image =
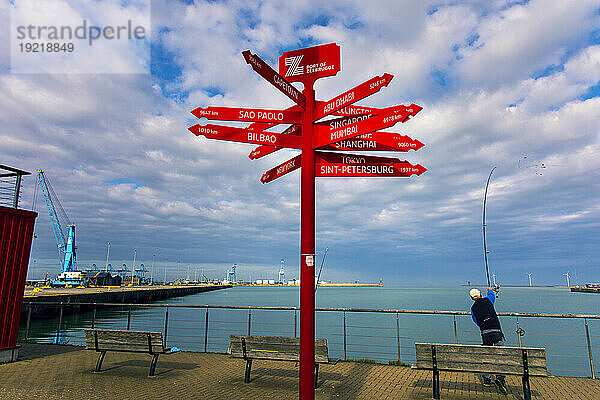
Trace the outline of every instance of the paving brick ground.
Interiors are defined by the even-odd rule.
[[[0,365],[0,399],[100,399],[104,400],[149,399],[183,400],[188,399],[297,399],[298,369],[294,362],[254,361],[251,383],[243,383],[245,361],[221,354],[185,352],[160,357],[156,377],[147,377],[151,356],[142,354],[108,353],[101,373],[92,373],[96,360],[96,353],[79,347],[36,344],[24,344],[18,362]],[[341,362],[336,365],[324,365],[320,367],[319,380],[320,385],[316,392],[316,399],[431,399],[431,373],[406,367],[348,362]],[[483,387],[474,374],[456,373],[440,373],[441,399],[522,399],[521,377],[507,377],[509,395],[503,396],[494,388]],[[530,379],[533,399],[600,399],[600,381],[584,378],[551,377]]]

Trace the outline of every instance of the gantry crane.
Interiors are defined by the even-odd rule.
[[[79,286],[85,284],[85,272],[77,271],[76,256],[75,233],[75,225],[70,222],[67,215],[53,189],[45,175],[43,170],[38,169],[36,179],[43,195],[50,219],[52,228],[59,252],[59,258],[61,262],[61,272],[58,276],[57,280],[53,281],[52,286]],[[66,223],[67,232],[66,235],[62,223]],[[60,218],[57,210],[61,213]]]

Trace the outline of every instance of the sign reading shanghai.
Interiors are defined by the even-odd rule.
[[[279,59],[279,73],[284,76],[288,82],[314,82],[317,78],[332,76],[336,75],[340,70],[340,49],[338,45],[334,43],[328,44],[284,52]]]

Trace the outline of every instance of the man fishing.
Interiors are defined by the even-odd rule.
[[[477,324],[481,331],[483,345],[492,346],[505,346],[505,340],[500,323],[494,308],[495,294],[493,287],[488,288],[487,296],[483,298],[479,289],[471,289],[469,293],[474,302],[471,308],[471,312],[473,320]],[[507,394],[508,390],[505,381],[504,375],[496,375],[495,383],[503,394]],[[493,386],[492,375],[483,375],[483,382],[484,386]]]

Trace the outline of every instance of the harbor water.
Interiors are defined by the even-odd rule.
[[[147,307],[139,306],[99,307],[96,313],[65,314],[64,318],[33,319],[25,333],[25,324],[21,323],[21,339],[82,345],[83,341],[83,328],[90,328],[93,320],[96,327],[110,329],[153,330],[167,333],[167,344],[189,351],[226,352],[230,334],[246,334],[276,336],[299,336],[299,313],[292,310],[259,310],[251,307],[298,307],[299,287],[238,287],[165,300],[154,304],[173,305],[174,307]],[[349,359],[366,359],[386,363],[391,361],[411,364],[414,360],[414,342],[477,344],[482,341],[470,315],[445,315],[421,313],[317,311],[316,316],[316,336],[327,338],[331,356]],[[600,319],[579,319],[505,316],[500,318],[508,345],[532,347],[544,347],[547,351],[549,369],[554,375],[577,376],[591,376],[590,349],[594,366],[600,365]],[[325,308],[450,311],[469,311],[472,302],[468,294],[470,287],[318,287],[315,306]],[[586,293],[573,293],[567,288],[524,287],[502,288],[496,301],[496,310],[500,313],[585,314],[600,314],[600,296]],[[221,306],[240,306],[249,309],[204,308],[184,307],[198,305]]]

